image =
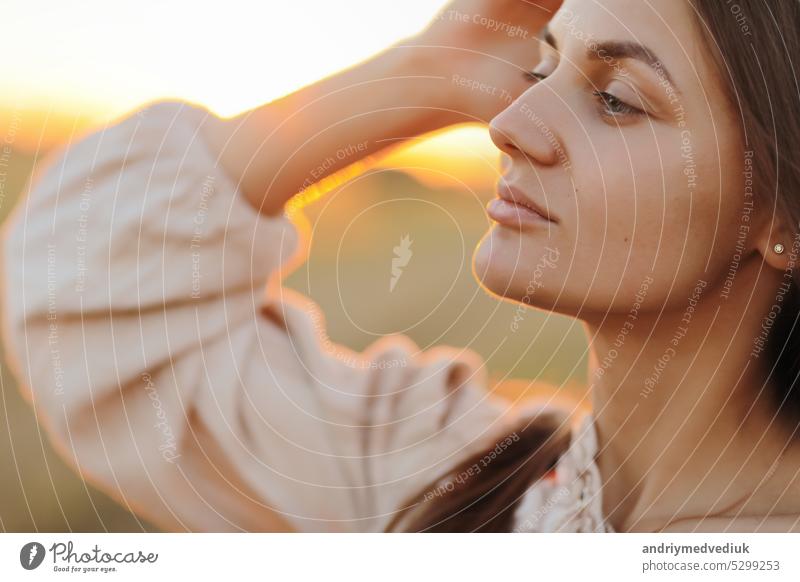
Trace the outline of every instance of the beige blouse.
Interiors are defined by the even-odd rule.
[[[468,455],[502,438],[516,418],[508,402],[489,395],[483,360],[470,349],[439,347],[422,352],[406,335],[386,336],[359,354],[326,339],[323,314],[312,300],[279,284],[281,275],[304,259],[307,245],[290,218],[261,216],[245,200],[204,143],[197,129],[209,112],[184,102],[157,102],[51,156],[5,226],[3,334],[14,371],[60,454],[85,478],[165,530],[258,531],[287,527],[302,531],[381,531],[407,497]],[[604,531],[593,425],[588,415],[574,427],[573,445],[557,464],[556,476],[533,485],[518,506],[515,531]]]

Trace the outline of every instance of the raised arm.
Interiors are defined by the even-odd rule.
[[[227,120],[212,118],[201,129],[226,172],[239,182],[239,188],[254,207],[266,214],[280,214],[286,201],[300,191],[345,166],[415,136],[461,122],[487,122],[526,89],[525,71],[535,67],[539,55],[535,36],[561,2],[550,0],[459,0],[448,5],[423,33],[400,42],[365,62],[280,99]]]
[[[3,229],[3,329],[7,359],[63,458],[104,491],[166,530],[253,531],[284,529],[307,531],[381,531],[411,493],[508,429],[510,405],[488,394],[486,368],[476,352],[442,346],[422,350],[406,336],[385,336],[360,353],[328,341],[320,308],[310,299],[280,285],[280,276],[298,249],[299,233],[287,214],[259,214],[254,208],[277,210],[332,151],[367,141],[375,153],[378,141],[423,132],[457,118],[422,107],[377,113],[413,100],[438,99],[434,90],[392,94],[403,79],[387,80],[380,91],[365,89],[392,68],[424,62],[422,47],[393,49],[363,65],[235,120],[218,121],[203,108],[180,102],[158,102],[80,140],[50,159]],[[451,73],[439,86],[451,84],[457,109],[487,120],[506,100],[454,84]],[[470,27],[447,13],[432,29],[437,35],[473,30],[477,36],[499,34],[481,24]],[[489,58],[487,71],[508,71],[507,82],[523,87],[522,67],[505,69]],[[475,80],[501,87],[488,73],[472,72]],[[523,2],[495,2],[491,6],[524,6]],[[514,47],[521,39],[503,35]]]

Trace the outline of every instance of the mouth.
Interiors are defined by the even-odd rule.
[[[502,182],[498,184],[497,191],[498,198],[491,201],[487,207],[487,211],[492,218],[501,223],[511,223],[518,225],[523,222],[544,222],[557,224],[558,220],[549,213],[540,205],[530,198],[525,196],[519,189]]]

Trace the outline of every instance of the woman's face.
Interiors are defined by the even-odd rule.
[[[507,217],[493,224],[474,253],[474,273],[489,291],[508,298],[571,315],[628,311],[644,284],[648,287],[642,309],[659,309],[666,304],[684,305],[698,284],[707,283],[704,293],[723,283],[734,254],[746,204],[744,173],[749,170],[734,112],[725,94],[722,80],[705,48],[689,3],[666,0],[633,3],[627,0],[568,0],[548,25],[550,43],[542,43],[542,58],[530,88],[491,122],[492,139],[504,153],[504,175],[499,184],[513,189],[512,197],[533,200],[555,221],[529,220],[528,213],[514,206],[498,211]]]

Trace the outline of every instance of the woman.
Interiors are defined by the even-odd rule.
[[[792,156],[800,142],[800,107],[792,59],[800,48],[800,4],[796,0],[719,2],[658,0],[634,5],[623,0],[516,1],[462,0],[452,3],[426,31],[357,67],[228,121],[193,105],[157,102],[72,146],[49,166],[6,229],[6,335],[20,377],[61,452],[80,471],[122,502],[166,529],[349,531],[798,531],[800,520],[800,394],[795,382],[800,345],[794,326],[799,309],[795,276],[800,169]],[[574,316],[584,322],[591,348],[590,415],[545,405],[520,411],[487,393],[483,361],[473,352],[443,346],[421,353],[405,335],[382,338],[360,355],[328,344],[317,305],[280,285],[280,274],[302,259],[296,227],[284,210],[290,197],[326,175],[398,141],[462,121],[491,121],[491,137],[506,156],[498,196],[487,208],[492,225],[474,254],[474,273],[488,292],[511,301]],[[351,154],[333,164],[319,163],[346,146]],[[546,255],[550,267],[534,274],[533,267]],[[546,25],[538,51],[532,34]]]

